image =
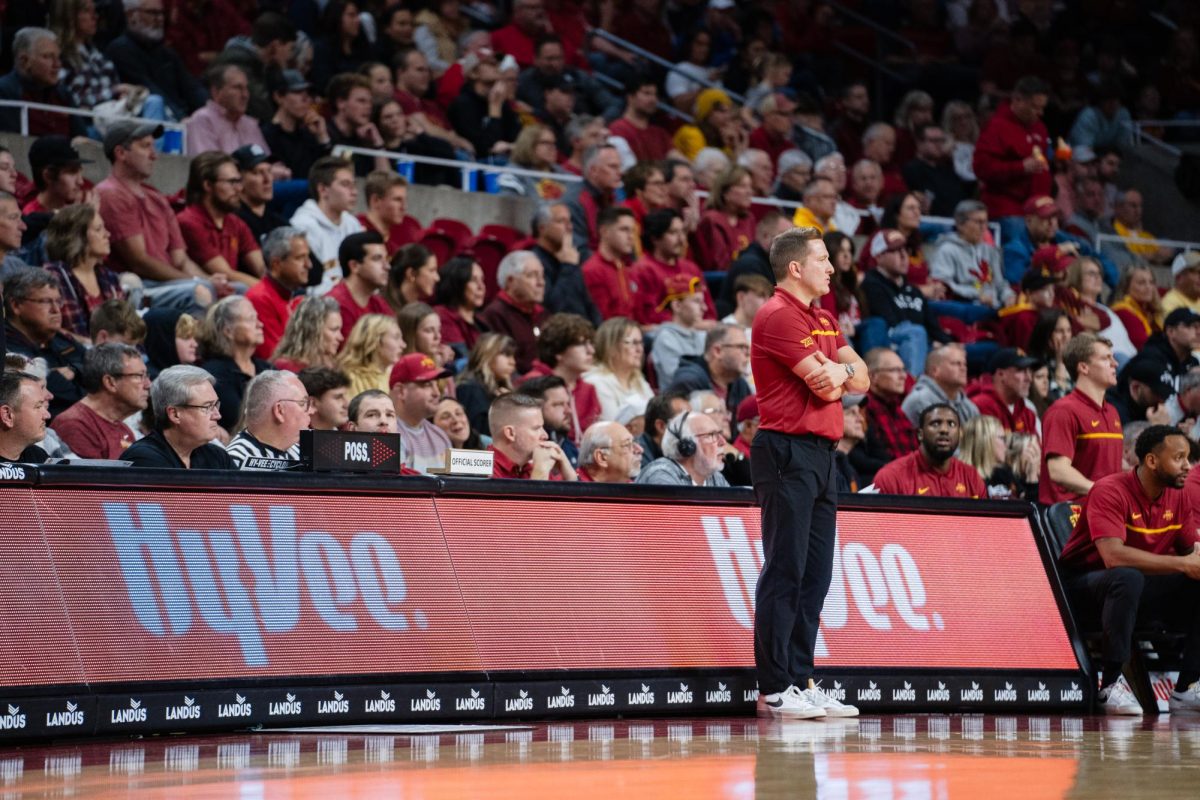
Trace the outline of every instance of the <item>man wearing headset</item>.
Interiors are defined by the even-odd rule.
[[[753,322],[751,359],[761,422],[751,447],[751,469],[756,498],[760,506],[764,563],[756,589],[755,646],[760,715],[797,718],[857,716],[858,710],[833,698],[812,681],[815,646],[822,606],[832,578],[838,487],[833,452],[843,433],[842,395],[866,393],[870,384],[865,364],[840,333],[836,316],[828,313],[816,302],[829,291],[833,267],[818,229],[803,226],[777,235],[770,248],[770,262],[778,285],[775,294],[760,309]]]
[[[725,443],[725,433],[718,422],[706,414],[686,411],[671,419],[665,430],[661,447],[664,455],[643,468],[636,481],[641,484],[688,486],[729,487],[728,483],[721,473],[724,464],[722,450]]]

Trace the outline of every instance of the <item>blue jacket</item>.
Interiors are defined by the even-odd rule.
[[[1014,284],[1018,284],[1030,265],[1035,248],[1029,237],[1027,230],[1023,225],[1015,236],[1011,234],[1003,244],[1003,270],[1005,279]],[[1060,231],[1054,237],[1053,244],[1073,243],[1077,245],[1080,255],[1095,258],[1101,265],[1104,275],[1104,281],[1110,287],[1115,288],[1119,280],[1119,272],[1113,261],[1107,256],[1097,252],[1087,242],[1073,235]]]

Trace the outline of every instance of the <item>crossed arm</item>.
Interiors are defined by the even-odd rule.
[[[866,365],[851,346],[844,346],[838,349],[836,362],[819,351],[804,358],[793,367],[793,372],[804,380],[810,389],[817,397],[830,402],[838,400],[846,393],[864,394],[869,388],[870,382]],[[850,365],[854,371],[854,376],[850,377],[845,365]]]

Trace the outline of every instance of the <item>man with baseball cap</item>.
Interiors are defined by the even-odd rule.
[[[1189,308],[1177,308],[1165,315],[1162,331],[1151,335],[1147,340],[1141,351],[1145,355],[1156,358],[1166,364],[1176,386],[1179,379],[1191,369],[1200,365],[1200,361],[1193,355],[1193,351],[1200,343],[1200,314]]]
[[[667,279],[663,288],[660,306],[672,312],[670,321],[663,323],[658,329],[650,355],[659,386],[671,386],[677,370],[685,357],[700,357],[704,356],[708,325],[703,325],[706,305],[701,288],[703,280],[686,274],[678,274]]]
[[[1021,294],[1013,305],[999,310],[997,316],[1001,343],[1011,347],[1027,347],[1041,311],[1055,306],[1055,291],[1058,281],[1057,276],[1046,270],[1031,268],[1022,277],[1020,284]]]
[[[445,462],[445,454],[452,446],[447,435],[428,419],[435,411],[441,393],[436,381],[451,376],[451,371],[437,366],[433,359],[423,353],[413,353],[402,357],[392,368],[389,379],[390,395],[396,409],[398,426],[403,442],[403,456],[405,465],[420,472],[426,472],[432,467],[442,467]]]
[[[236,149],[232,155],[242,178],[241,201],[235,213],[248,226],[256,241],[261,244],[271,231],[287,224],[286,220],[268,207],[274,196],[274,183],[270,165],[271,155],[258,144],[249,144]]]
[[[84,196],[84,181],[81,165],[92,162],[83,159],[66,136],[48,135],[37,138],[31,146],[28,153],[33,181],[38,193],[22,210],[23,215],[58,211],[65,206],[81,202]]]
[[[1040,422],[1033,406],[1028,400],[1032,377],[1032,369],[1039,364],[1037,359],[1026,355],[1017,348],[1010,347],[998,350],[989,361],[988,370],[992,375],[992,385],[972,398],[982,415],[989,415],[998,419],[1006,432],[1028,433],[1041,436]]]
[[[918,377],[922,374],[931,342],[948,343],[955,340],[938,323],[932,308],[920,291],[907,280],[909,261],[904,234],[894,229],[885,229],[872,239],[871,255],[876,261],[877,269],[868,272],[861,287],[873,315],[883,319],[887,327],[888,340],[900,356],[908,373]]]
[[[212,300],[213,288],[228,286],[225,276],[208,276],[201,267],[189,258],[177,219],[166,197],[149,183],[157,156],[154,141],[163,134],[163,125],[152,122],[123,119],[111,124],[103,139],[104,153],[112,165],[111,175],[95,187],[102,217],[111,237],[114,266],[118,269],[133,272],[143,279],[147,295],[155,303],[187,308],[205,305]]]
[[[838,493],[857,493],[862,485],[857,465],[869,459],[864,443],[866,436],[866,421],[864,408],[868,400],[867,394],[844,394],[841,399],[843,419],[843,434],[834,451],[834,464],[836,471]],[[874,474],[883,464],[871,463],[869,473]]]
[[[1179,254],[1172,262],[1171,271],[1174,287],[1163,296],[1162,301],[1163,314],[1168,314],[1178,308],[1185,307],[1200,314],[1200,251],[1190,251]]]
[[[1175,392],[1169,365],[1153,356],[1140,354],[1128,362],[1119,372],[1117,386],[1107,392],[1106,398],[1117,410],[1123,426],[1136,421],[1146,421],[1152,424],[1170,424],[1170,412],[1167,402]]]
[[[1013,227],[1012,233],[1004,239],[1003,251],[1004,263],[1003,267],[1004,277],[1011,283],[1017,283],[1030,267],[1034,253],[1043,246],[1071,243],[1076,246],[1079,255],[1094,258],[1103,266],[1105,284],[1114,288],[1119,278],[1117,267],[1107,256],[1097,252],[1086,242],[1059,229],[1058,208],[1053,198],[1048,195],[1034,195],[1023,204],[1024,226]]]

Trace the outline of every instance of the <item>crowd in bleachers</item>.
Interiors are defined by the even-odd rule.
[[[832,47],[870,35],[823,4],[736,3],[731,0],[521,0],[493,3],[218,0],[7,3],[2,13],[0,98],[94,111],[95,118],[0,107],[0,130],[29,134],[28,175],[0,148],[0,251],[8,364],[0,390],[0,460],[125,459],[144,466],[282,469],[298,460],[299,431],[307,427],[401,433],[407,472],[440,467],[449,447],[492,448],[498,477],[749,486],[749,444],[758,421],[750,356],[754,315],[775,289],[770,243],[793,226],[819,230],[834,273],[822,306],[867,360],[871,393],[843,398],[845,431],[837,456],[842,489],[926,493],[893,477],[897,468],[940,472],[954,452],[973,478],[925,485],[934,494],[1059,500],[1079,497],[1114,463],[1113,451],[1079,469],[1057,425],[1081,396],[1097,407],[1112,447],[1140,421],[1193,425],[1200,406],[1200,255],[1159,246],[1143,218],[1143,192],[1121,177],[1132,121],[1200,112],[1195,9],[1180,4],[1174,32],[1076,3],[852,3],[916,44],[915,56],[894,59],[883,95]],[[410,185],[465,185],[454,161],[532,169],[481,179],[479,189],[538,201],[527,228],[415,219],[407,204]],[[183,124],[189,180],[176,196],[152,187],[157,158],[178,145],[171,123]],[[96,186],[85,180],[77,135],[99,140],[109,169]],[[676,65],[668,71],[597,32],[604,30]],[[1156,268],[1172,277],[1169,292],[1157,287]]]

